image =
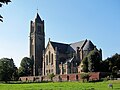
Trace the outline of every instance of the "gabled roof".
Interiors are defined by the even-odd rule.
[[[84,45],[83,50],[89,50],[87,49],[93,50],[95,46],[93,44],[90,40],[87,40],[86,44]]]
[[[60,53],[64,53],[73,52],[77,52],[77,48],[79,47],[79,49],[87,50],[90,49],[88,50],[93,50],[95,46],[93,44],[90,40],[84,40],[82,41],[81,41],[69,44],[60,43],[51,41],[50,42],[54,49],[54,51],[56,47],[58,49],[56,50]]]
[[[67,44],[55,42],[50,41],[50,42],[54,49],[54,51],[57,46],[57,51],[60,53],[66,53],[67,51],[67,49],[69,45]]]
[[[76,43],[71,43],[69,49],[68,47],[69,51],[77,51],[77,47],[82,48],[84,44],[86,41],[87,40],[82,40],[84,41],[74,42]]]

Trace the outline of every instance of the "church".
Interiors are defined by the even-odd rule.
[[[95,45],[90,41],[92,40],[83,40],[78,42],[68,43],[70,44],[64,43],[56,42],[49,40],[46,47],[45,46],[45,36],[44,23],[44,19],[43,21],[37,12],[37,16],[36,16],[34,21],[31,21],[30,26],[30,57],[33,61],[34,60],[33,72],[33,76],[46,76],[53,73],[55,75],[69,74],[78,73],[82,72],[81,62],[85,56],[86,57],[92,50],[96,49],[99,53],[102,60],[102,49],[98,50]]]

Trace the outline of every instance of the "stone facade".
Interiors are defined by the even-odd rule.
[[[55,50],[53,48],[51,44],[51,43],[48,42],[48,44],[44,53],[46,54],[43,54],[43,75],[47,75],[51,73],[57,74],[58,71],[56,70],[57,66],[56,65],[57,61],[56,63],[57,54]]]
[[[30,56],[33,61],[34,59],[33,74],[34,76],[41,75],[42,75],[42,66],[43,56],[42,58],[43,54],[43,50],[45,49],[45,40],[44,25],[44,20],[41,20],[41,19],[38,13],[37,14],[37,15],[34,22],[32,21],[31,20],[30,29]]]
[[[54,73],[54,75],[71,74],[76,73],[80,73],[82,69],[81,68],[81,64],[80,66],[82,59],[83,61],[83,58],[89,54],[89,52],[95,49],[99,51],[101,55],[100,55],[102,59],[102,53],[100,48],[100,50],[96,49],[96,46],[89,40],[84,40],[79,42],[68,44],[61,43],[55,42],[49,40],[49,41],[46,48],[44,53],[43,56],[44,57],[43,60],[43,77],[45,74],[45,76],[49,74]]]

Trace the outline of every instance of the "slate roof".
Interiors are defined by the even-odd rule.
[[[57,50],[61,53],[75,52],[77,52],[77,47],[82,48],[84,49],[82,50],[89,50],[87,49],[93,50],[94,48],[94,47],[93,43],[89,40],[82,40],[84,41],[74,42],[76,43],[67,44],[55,42],[50,41],[55,51],[55,47],[57,47]]]
[[[58,52],[62,53],[66,53],[67,51],[67,49],[69,45],[67,44],[55,42],[50,41],[55,51],[56,46],[58,51]]]
[[[76,43],[71,43],[69,48],[67,49],[70,51],[77,51],[77,47],[81,48],[86,40],[82,40],[84,41],[74,42]]]
[[[89,50],[87,49],[93,50],[95,46],[94,47],[93,43],[89,40],[88,39],[84,47],[83,46],[83,50]]]

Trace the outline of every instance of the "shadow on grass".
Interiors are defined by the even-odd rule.
[[[24,81],[26,82],[20,81],[8,81],[7,83],[3,82],[0,82],[0,84],[24,84],[37,83],[49,83],[53,81]]]

